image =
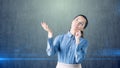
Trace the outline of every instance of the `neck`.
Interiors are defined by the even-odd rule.
[[[71,29],[70,28],[70,33],[73,35],[75,35],[75,30]]]

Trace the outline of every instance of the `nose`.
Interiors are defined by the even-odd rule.
[[[77,20],[76,23],[77,24],[78,24]]]
[[[76,26],[80,26],[80,23],[78,22],[76,22]]]

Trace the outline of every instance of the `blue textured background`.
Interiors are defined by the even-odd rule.
[[[53,29],[54,35],[54,36],[65,33],[69,30],[71,23],[74,17],[78,14],[83,14],[87,16],[89,21],[89,25],[85,31],[85,38],[88,39],[89,43],[88,53],[87,54],[86,59],[82,64],[83,68],[120,68],[119,63],[120,65],[120,34],[119,36],[120,31],[119,26],[120,28],[120,0],[0,0],[0,68],[55,68],[57,62],[57,58],[55,54],[55,56],[48,57],[46,53],[46,49],[47,33],[41,28],[40,23],[42,21],[46,21],[51,28]]]

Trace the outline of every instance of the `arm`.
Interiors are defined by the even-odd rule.
[[[58,36],[54,39],[52,38],[48,38],[47,44],[47,48],[46,51],[49,57],[50,56],[56,54],[57,51],[58,53],[60,42],[60,36]]]
[[[52,38],[53,36],[53,32],[52,31],[45,22],[42,22],[41,25],[44,30],[48,32],[48,38]]]
[[[75,37],[76,41],[75,46],[76,44],[75,55],[75,60],[78,64],[79,63],[83,60],[85,59],[86,52],[87,50],[88,44],[87,40],[83,39],[80,41],[81,33],[79,30],[78,33],[77,31]]]
[[[55,41],[53,38],[53,32],[52,31],[45,22],[42,22],[41,25],[42,26],[44,30],[48,32],[48,37],[47,46],[47,50],[46,48],[47,53],[49,56],[53,55],[58,51],[59,41],[59,36],[55,38]]]
[[[75,55],[75,59],[77,63],[78,63],[85,59],[85,57],[87,50],[88,44],[87,40],[83,39],[85,40],[83,40],[78,44],[76,46]]]

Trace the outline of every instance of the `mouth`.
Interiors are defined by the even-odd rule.
[[[74,27],[74,29],[78,31],[79,30],[81,29],[77,27]]]

